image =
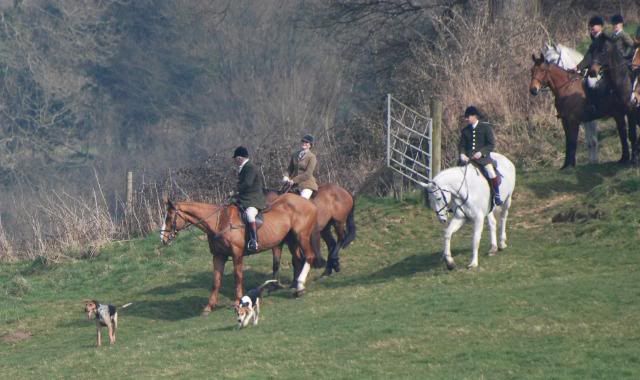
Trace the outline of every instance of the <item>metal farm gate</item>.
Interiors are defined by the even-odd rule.
[[[414,182],[426,182],[433,178],[433,119],[422,115],[399,101],[388,94],[387,99],[387,166]]]

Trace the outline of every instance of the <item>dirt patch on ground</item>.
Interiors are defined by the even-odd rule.
[[[25,340],[29,339],[33,336],[30,332],[26,331],[21,331],[19,330],[14,332],[8,333],[0,337],[0,341],[1,340],[6,343],[16,343]]]
[[[517,211],[515,212],[514,225],[526,229],[536,228],[551,222],[551,219],[557,206],[574,202],[576,198],[576,195],[570,194],[559,194],[557,196],[538,202],[531,207],[517,205]]]

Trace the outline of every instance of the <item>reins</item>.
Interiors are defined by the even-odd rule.
[[[464,166],[463,178],[458,189],[455,193],[452,191],[444,189],[440,186],[434,181],[431,182],[437,187],[435,191],[426,191],[429,193],[434,193],[439,190],[445,202],[444,206],[434,212],[438,215],[446,209],[454,214],[457,209],[461,209],[462,213],[467,217],[467,216],[462,207],[468,200],[469,197],[468,190],[465,198],[459,197],[458,198],[462,199],[462,203],[458,204],[454,203],[455,194],[459,195],[463,186],[466,182],[466,176],[469,164]],[[445,192],[451,193],[451,201],[447,202]],[[449,206],[452,202],[456,207],[452,208]]]
[[[170,237],[170,241],[174,239],[180,231],[186,230],[190,227],[199,225],[208,219],[215,214],[218,214],[218,217],[216,225],[219,225],[220,219],[221,211],[228,207],[225,205],[216,206],[216,209],[209,215],[194,222],[189,221],[186,217],[182,215],[182,210],[175,208],[176,216],[173,220],[171,230],[165,229],[161,229],[160,232],[170,232],[174,237]],[[186,222],[185,226],[178,231],[177,228],[177,221],[178,217],[179,217]],[[232,227],[231,223],[229,229]],[[220,232],[226,231],[226,229],[222,231]],[[221,233],[215,234],[217,235]]]

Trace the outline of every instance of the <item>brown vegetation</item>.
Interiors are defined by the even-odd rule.
[[[443,165],[453,163],[462,109],[469,104],[476,104],[496,127],[499,148],[521,165],[546,165],[562,157],[562,132],[555,119],[550,98],[530,100],[527,91],[531,55],[549,38],[573,46],[586,37],[586,19],[595,12],[608,16],[621,10],[628,22],[640,21],[640,7],[633,1],[483,1],[412,1],[342,0],[299,2],[232,0],[155,2],[151,1],[26,0],[0,5],[0,209],[0,260],[41,257],[55,260],[69,256],[91,257],[104,242],[138,236],[154,230],[162,217],[161,193],[168,192],[177,198],[220,202],[233,187],[236,179],[229,156],[237,144],[247,145],[270,187],[277,187],[291,153],[304,133],[316,135],[320,182],[336,182],[355,192],[363,186],[377,194],[393,191],[393,182],[381,176],[384,150],[383,97],[388,92],[427,114],[430,97],[439,96],[444,102]],[[134,171],[135,191],[131,205],[125,203],[126,171]]]

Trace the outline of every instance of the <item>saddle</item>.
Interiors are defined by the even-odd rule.
[[[480,164],[475,161],[471,160],[469,162],[477,168],[478,168],[480,172],[486,180],[490,190],[490,211],[495,207],[495,192],[494,187],[490,178],[488,174],[483,165]],[[492,164],[496,173],[496,175],[498,186],[500,185],[503,177],[499,170],[497,161],[491,158]]]
[[[257,215],[256,216],[256,228],[260,230],[260,228],[264,222],[264,216],[263,214],[271,209],[271,205],[267,205],[266,209],[259,210]],[[243,224],[246,225],[249,223],[246,218],[245,212],[245,208],[238,204],[235,204],[239,211]]]
[[[301,192],[297,184],[288,184],[286,183],[282,185],[282,187],[276,192],[280,195],[287,193],[291,193],[299,195],[301,194]],[[312,194],[310,199],[314,199],[317,195],[317,191],[313,189]]]

